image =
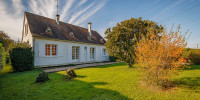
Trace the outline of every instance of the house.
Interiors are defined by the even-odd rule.
[[[109,56],[108,56],[104,45],[106,41],[102,37],[99,33],[93,30],[91,30],[91,24],[93,23],[88,22],[88,29],[70,24],[63,22],[59,21],[59,15],[56,15],[56,20],[45,17],[31,13],[25,11],[24,16],[23,28],[22,37],[22,42],[30,42],[28,43],[32,46],[34,53],[34,66],[42,67],[46,66],[50,66],[63,65],[75,63],[76,64],[80,63],[97,62],[107,61],[109,60]]]

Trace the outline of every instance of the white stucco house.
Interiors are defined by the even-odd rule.
[[[88,29],[70,24],[63,22],[59,21],[59,15],[56,15],[56,20],[45,17],[27,12],[24,13],[24,18],[22,36],[22,42],[29,42],[33,49],[34,53],[34,66],[42,67],[45,66],[50,66],[63,65],[76,63],[80,63],[97,62],[108,61],[109,57],[107,53],[104,45],[106,41],[102,37],[100,34],[93,30],[91,30],[91,23],[88,23]]]

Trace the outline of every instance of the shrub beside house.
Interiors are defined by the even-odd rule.
[[[10,57],[12,65],[13,68],[15,72],[19,72],[23,71],[30,70],[32,69],[34,65],[33,64],[34,57],[33,55],[32,48],[27,46],[26,47],[24,43],[20,44],[20,43],[18,44],[13,48],[10,50]]]

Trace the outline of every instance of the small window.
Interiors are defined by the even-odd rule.
[[[106,49],[102,49],[102,55],[105,55],[103,56],[107,55]]]
[[[78,60],[79,58],[79,47],[77,46],[73,46],[72,49],[72,59],[74,60]]]
[[[104,40],[102,39],[99,40],[101,41],[99,42],[104,43]]]
[[[53,44],[46,44],[45,47],[45,55],[48,56],[56,56],[57,54],[57,45]]]
[[[28,25],[26,23],[24,26],[24,33],[26,37],[28,33]]]
[[[51,29],[49,27],[46,29],[46,33],[47,32],[51,33]]]
[[[70,32],[69,35],[73,37],[74,37],[74,36],[73,32]]]
[[[92,41],[92,37],[90,36],[87,37],[89,41]]]
[[[94,59],[94,52],[95,48],[90,48],[90,59]]]

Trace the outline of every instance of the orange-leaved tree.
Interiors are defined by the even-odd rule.
[[[155,31],[153,29],[149,29],[149,34],[148,32],[146,36],[144,35],[140,36],[143,38],[136,42],[135,55],[136,67],[138,68],[141,73],[141,78],[140,76],[141,82],[142,84],[151,87],[159,89],[162,88],[166,88],[172,85],[170,81],[170,79],[173,75],[177,75],[179,71],[185,67],[181,63],[183,62],[181,58],[181,56],[187,44],[186,40],[186,34],[181,34],[180,30],[180,26],[178,26],[177,30],[173,32],[173,27],[169,33],[166,32],[166,28],[162,33],[158,34],[160,35],[150,34]]]

